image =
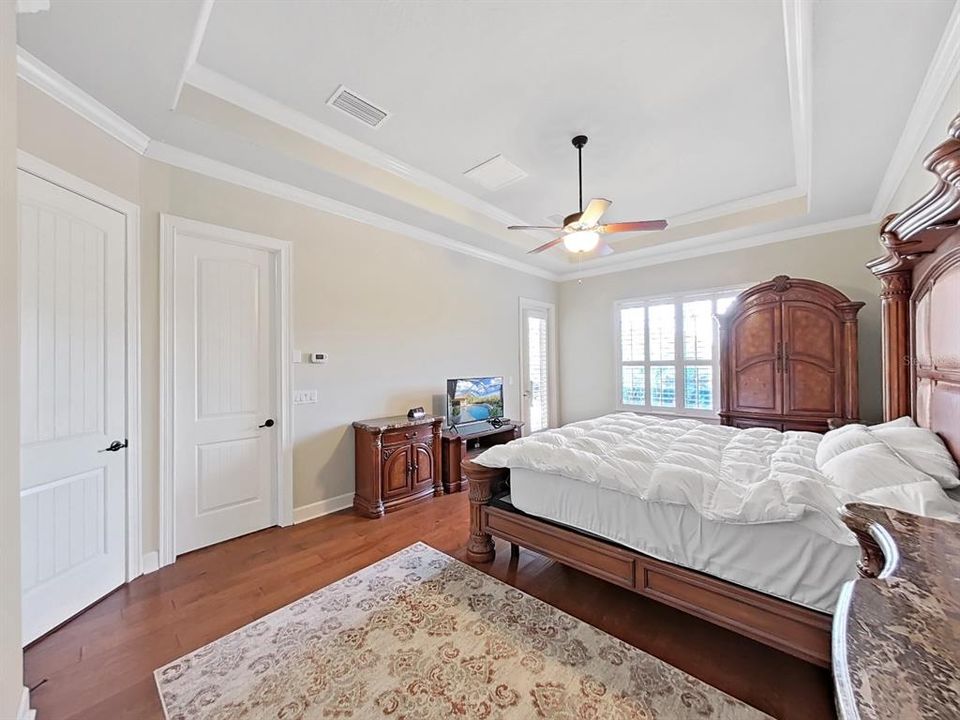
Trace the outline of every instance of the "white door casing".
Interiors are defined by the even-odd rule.
[[[276,524],[289,524],[293,510],[290,489],[288,342],[289,245],[280,241],[171,216],[161,216],[162,253],[161,370],[162,384],[161,565],[171,563],[176,555]]]
[[[555,308],[552,304],[525,298],[520,298],[520,340],[521,418],[528,433],[536,432],[557,425],[558,414],[557,403],[557,372],[555,330]]]
[[[18,174],[19,214],[21,246],[21,585],[23,597],[23,643],[29,643],[128,580],[127,518],[128,474],[126,449],[104,451],[111,443],[128,441],[127,368],[127,217],[120,212],[22,170]]]

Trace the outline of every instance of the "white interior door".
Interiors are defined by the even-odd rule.
[[[32,641],[125,582],[126,542],[126,453],[121,446],[126,439],[125,260],[125,216],[111,209],[22,171],[18,175],[21,252],[21,430],[22,454],[21,505],[23,624],[23,643]]]
[[[173,286],[174,441],[175,551],[180,554],[276,524],[277,429],[276,368],[273,363],[275,286],[274,259],[270,252],[178,230],[174,235]]]
[[[553,305],[521,299],[521,376],[522,418],[527,432],[536,432],[555,425],[556,419],[554,384],[554,374]]]

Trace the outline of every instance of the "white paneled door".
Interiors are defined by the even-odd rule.
[[[126,542],[126,386],[125,215],[22,171],[18,175],[21,256],[21,412],[22,467],[21,496],[23,643],[29,643],[125,582]]]
[[[173,238],[173,400],[174,423],[173,472],[175,512],[175,553],[180,554],[276,524],[277,417],[274,321],[275,284],[274,259],[268,250],[234,244],[177,228]]]
[[[555,394],[555,366],[553,305],[531,300],[521,299],[520,311],[521,327],[521,375],[522,419],[528,432],[536,432],[555,425],[556,421]]]

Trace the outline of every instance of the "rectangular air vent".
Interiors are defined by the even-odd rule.
[[[501,155],[497,155],[463,173],[465,177],[469,178],[489,190],[498,190],[527,176],[526,172],[506,159]]]
[[[374,105],[361,97],[341,84],[327,102],[327,104],[344,112],[372,128],[378,128],[389,117],[390,113]]]

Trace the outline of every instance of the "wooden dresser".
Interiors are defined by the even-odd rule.
[[[379,518],[385,513],[425,497],[442,494],[441,476],[440,441],[442,418],[429,415],[413,421],[404,415],[353,422],[355,434],[356,488],[353,507],[360,513],[371,518]]]
[[[855,422],[859,417],[857,313],[865,303],[852,301],[836,289],[816,281],[778,276],[741,293],[725,314],[717,317],[720,327],[720,365],[721,423],[738,427],[769,427],[780,430],[805,430],[826,433],[831,418]]]
[[[833,671],[840,720],[943,720],[960,718],[960,524],[928,518],[888,508],[864,504],[849,504],[843,507],[843,520],[857,536],[861,546],[860,579],[849,582],[843,587],[833,619]]]

